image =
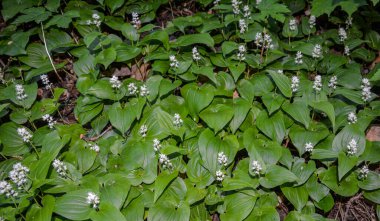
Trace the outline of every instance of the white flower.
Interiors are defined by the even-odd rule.
[[[247,19],[251,19],[251,11],[249,5],[245,5],[243,8],[243,17]]]
[[[281,70],[277,70],[278,75],[279,74],[283,74],[283,70],[279,69]]]
[[[97,153],[101,152],[100,151],[100,147],[95,143],[93,144],[89,143],[88,145],[90,149],[91,150],[95,151]]]
[[[86,25],[91,25],[92,23],[92,21],[90,20],[86,20]]]
[[[274,45],[272,43],[272,39],[270,35],[265,33],[264,36],[264,42],[263,44],[265,49],[273,49]]]
[[[18,135],[22,138],[25,143],[27,143],[31,141],[32,135],[26,128],[22,127],[20,128],[18,128],[17,131]]]
[[[87,194],[87,198],[86,202],[91,205],[92,205],[93,208],[98,208],[100,201],[100,200],[99,196],[92,192],[88,192]]]
[[[132,23],[135,28],[138,29],[141,27],[141,23],[138,13],[134,12],[132,12]]]
[[[266,33],[257,33],[255,37],[255,44],[259,47],[264,47],[266,49],[271,49],[275,46],[272,43],[272,39],[270,35]]]
[[[292,92],[296,92],[298,89],[300,80],[299,79],[297,76],[292,76],[292,81],[291,86]]]
[[[321,45],[317,44],[316,44],[313,49],[312,53],[312,57],[315,58],[320,58],[322,54],[322,49]]]
[[[179,63],[175,56],[176,55],[170,55],[169,57],[170,63],[170,67],[173,68],[177,68],[179,67]]]
[[[252,160],[252,168],[251,166],[252,172],[256,175],[260,175],[261,171],[262,171],[262,167],[259,162],[254,160],[253,162]]]
[[[171,169],[173,166],[168,157],[164,154],[159,154],[159,163],[162,165],[163,169]]]
[[[221,0],[214,0],[213,3],[215,6],[218,5]]]
[[[52,84],[50,82],[47,75],[45,74],[44,74],[40,76],[40,78],[42,82],[45,87],[45,89],[51,89]]]
[[[92,16],[93,19],[95,20],[99,20],[100,18],[100,17],[97,13],[93,13]]]
[[[295,31],[297,27],[297,24],[296,19],[291,19],[289,22],[289,28],[291,31]]]
[[[225,152],[219,152],[218,155],[218,162],[220,165],[227,166],[228,160],[227,156],[223,153]]]
[[[357,153],[357,143],[355,139],[350,139],[352,140],[348,143],[347,148],[347,154],[352,156],[353,155]]]
[[[134,95],[136,95],[138,92],[138,87],[133,83],[129,83],[128,86],[128,90],[129,94]]]
[[[118,78],[117,76],[112,76],[109,81],[113,89],[114,88],[119,89],[121,86],[121,82]]]
[[[149,91],[146,85],[145,84],[141,86],[140,87],[140,96],[144,97],[148,96],[150,92]]]
[[[42,116],[42,119],[47,122],[48,122],[48,127],[51,129],[53,129],[55,124],[57,123],[53,118],[51,115],[47,114],[46,114]]]
[[[256,0],[256,3],[257,5],[261,3],[263,1],[261,0]]]
[[[362,81],[362,86],[361,84],[362,92],[362,98],[364,102],[366,102],[371,99],[372,95],[371,92],[371,88],[370,83],[368,79],[369,78],[363,78]]]
[[[242,34],[246,32],[248,27],[244,19],[240,19],[239,22],[240,33]]]
[[[23,85],[19,84],[16,84],[15,87],[16,92],[16,96],[17,100],[21,100],[19,101],[26,99],[28,97],[26,93],[25,95],[25,91]]]
[[[309,19],[309,26],[311,29],[315,27],[314,26],[316,25],[316,17],[313,15],[311,15]]]
[[[366,179],[368,175],[369,171],[368,167],[369,166],[365,165],[359,170],[359,173],[358,178],[361,180]]]
[[[349,56],[350,54],[350,50],[348,46],[345,46],[344,51],[344,55]]]
[[[306,143],[304,147],[306,152],[312,152],[314,148],[314,146],[311,142],[307,142],[309,143]]]
[[[297,51],[296,58],[295,59],[295,63],[298,64],[302,64],[303,62],[303,55],[301,51]]]
[[[316,75],[314,80],[313,87],[317,92],[321,91],[322,87],[322,79],[320,75]]]
[[[87,20],[87,24],[94,24],[99,27],[101,24],[100,17],[97,13],[93,13],[92,15],[93,21],[88,22]]]
[[[68,173],[67,175],[67,167],[65,163],[57,159],[55,159],[52,164],[53,168],[55,169],[59,176],[63,177],[67,177]]]
[[[156,137],[153,141],[153,147],[156,152],[160,150],[161,148],[161,144],[160,139],[159,141]]]
[[[348,29],[351,25],[352,27],[352,17],[348,17],[350,18],[347,18],[346,22],[345,20],[346,25],[346,29]]]
[[[182,120],[180,115],[177,113],[175,113],[173,118],[173,122],[174,126],[179,127],[181,127],[183,123],[183,120]]]
[[[238,50],[237,56],[239,60],[245,60],[246,49],[244,45],[239,45]]]
[[[193,47],[192,52],[192,56],[194,61],[198,61],[201,60],[200,53],[198,51],[197,47]]]
[[[16,197],[18,194],[12,187],[8,182],[3,180],[4,181],[0,181],[0,195],[4,194],[7,198],[14,197]]]
[[[353,124],[357,122],[357,117],[355,113],[356,112],[350,112],[347,117],[347,119],[349,123],[349,124]]]
[[[143,137],[146,137],[147,133],[148,130],[147,125],[143,124],[140,128],[139,130],[139,134]]]
[[[232,0],[231,3],[232,3],[233,13],[236,15],[240,14],[240,5],[242,2],[238,0]]]
[[[221,182],[221,180],[222,182],[225,177],[224,172],[223,172],[220,170],[216,171],[216,175],[215,173],[216,177],[216,180]]]
[[[255,38],[255,44],[259,47],[261,47],[261,45],[263,41],[263,37],[261,32],[257,32],[259,33],[256,33]]]
[[[342,42],[347,39],[347,34],[345,30],[345,29],[340,27],[338,32],[341,43]]]
[[[22,163],[17,163],[13,165],[13,169],[9,172],[9,178],[13,181],[11,182],[15,183],[18,187],[20,190],[22,187],[28,180],[27,174],[29,173],[29,169],[21,164]]]
[[[337,83],[337,78],[335,75],[331,77],[329,81],[328,86],[329,88],[336,89]]]

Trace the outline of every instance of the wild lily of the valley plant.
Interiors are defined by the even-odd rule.
[[[255,0],[197,0],[193,11],[178,8],[182,1],[152,0],[99,0],[95,1],[59,0],[2,0],[0,41],[1,66],[0,75],[0,220],[106,220],[193,221],[218,220],[280,220],[280,216],[286,220],[326,220],[336,201],[344,202],[352,197],[363,198],[380,213],[380,142],[365,140],[369,126],[379,123],[380,103],[377,93],[380,85],[380,67],[376,60],[380,47],[379,23],[380,17],[378,0],[291,0]],[[288,208],[286,214],[280,213],[280,206]]]

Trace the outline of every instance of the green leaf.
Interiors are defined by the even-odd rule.
[[[183,47],[195,44],[204,44],[210,47],[211,48],[213,48],[214,44],[214,39],[207,33],[204,33],[200,34],[190,34],[182,36],[176,39],[177,40],[173,43],[173,47]]]
[[[257,117],[256,122],[258,129],[260,129],[265,135],[269,137],[273,140],[279,142],[277,143],[281,143],[285,136],[286,130],[285,126],[284,119],[282,112],[277,112],[273,115],[270,118],[264,109],[263,111],[261,111]]]
[[[326,14],[330,15],[330,14],[335,8],[335,6],[333,6],[333,1],[331,0],[314,0],[312,3],[311,14],[317,17],[326,13]]]
[[[152,44],[156,41],[158,41],[162,43],[167,50],[169,47],[169,36],[167,32],[165,31],[156,31],[154,32],[149,34],[144,37],[139,43],[145,45],[150,43]]]
[[[240,79],[237,85],[237,89],[242,98],[243,98],[252,103],[254,98],[254,90],[255,88],[253,84],[249,81],[245,79]]]
[[[10,37],[9,41],[0,41],[0,54],[4,54],[10,56],[14,56],[24,54],[26,54],[25,48],[29,40],[30,33],[26,32],[17,32],[13,34],[12,33],[11,39]],[[12,8],[14,7],[16,6],[12,6]]]
[[[308,161],[307,165],[302,157],[298,159],[296,158],[291,170],[294,174],[298,176],[299,179],[297,185],[303,185],[309,178],[314,172],[316,169],[316,165],[314,161],[312,160]]]
[[[133,46],[132,46],[125,44],[120,44],[116,46],[115,45],[116,55],[116,62],[122,62],[130,60],[136,57],[140,54],[142,50],[140,48]]]
[[[53,210],[55,205],[55,199],[53,196],[49,195],[45,195],[42,200],[42,203],[43,207],[38,206],[35,204],[31,205],[33,206],[31,207],[36,209],[36,213],[34,213],[32,217],[28,217],[29,219],[27,220],[36,221],[51,221],[52,217]]]
[[[306,184],[307,191],[311,198],[317,202],[319,202],[329,194],[329,188],[322,184],[318,182],[317,174],[313,174],[309,179]]]
[[[277,0],[265,0],[267,1],[262,1],[261,3],[257,5],[257,7],[260,11],[260,15],[265,18],[266,17],[270,16],[271,17],[282,23],[284,22],[285,18],[284,14],[286,14],[290,12],[286,5],[277,3],[279,1]]]
[[[50,11],[46,11],[43,7],[31,7],[33,8],[26,9],[21,12],[24,14],[19,16],[11,23],[17,25],[24,23],[31,22],[33,21],[37,23],[40,23],[46,20],[51,16],[51,12]]]
[[[337,152],[347,152],[347,146],[349,142],[353,139],[356,141],[357,145],[357,152],[354,156],[359,156],[364,152],[366,144],[364,131],[356,124],[350,124],[352,125],[348,125],[341,130],[335,137],[332,144],[332,149]]]
[[[324,112],[328,117],[329,118],[333,128],[335,131],[335,114],[333,105],[330,102],[326,101],[321,101],[317,102],[314,102],[310,104],[311,107],[317,110]]]
[[[365,39],[366,40],[370,42],[366,43],[373,49],[378,50],[380,50],[380,34],[377,32],[373,30],[368,30],[368,32],[366,32]]]
[[[338,156],[338,175],[339,181],[354,167],[355,167],[358,161],[358,157],[354,156],[350,157],[345,154],[345,153],[341,151]]]
[[[98,221],[110,220],[117,221],[126,221],[126,220],[122,213],[114,206],[110,203],[106,202],[102,203],[100,203],[99,209],[98,211],[94,210],[92,210],[90,216],[91,220]]]
[[[25,9],[32,7],[35,2],[32,0],[20,0],[16,5],[15,2],[12,0],[6,0],[2,1],[2,8],[1,13],[5,21],[6,21],[12,18],[17,14]]]
[[[298,177],[290,171],[283,167],[275,165],[273,165],[268,168],[264,177],[260,177],[259,181],[262,186],[266,188],[273,188],[289,182],[294,182],[298,180]]]
[[[90,207],[92,206],[87,203],[87,196],[88,192],[91,192],[91,190],[84,189],[78,190],[66,193],[66,194],[60,197],[56,198],[56,202],[54,210],[54,212],[68,219],[75,220],[85,220],[90,218],[90,214],[93,209]]]
[[[277,94],[271,92],[266,94],[261,97],[263,102],[267,109],[269,114],[270,115],[279,109],[285,100],[285,99],[281,94]]]
[[[232,52],[237,49],[239,45],[235,42],[231,41],[224,41],[222,45],[222,49],[223,57],[227,57],[225,56],[229,54]]]
[[[205,121],[208,126],[213,129],[215,133],[216,133],[223,129],[226,124],[232,119],[234,115],[234,111],[233,108],[227,105],[223,104],[214,104],[216,105],[211,105],[201,112],[199,115],[202,120]]]
[[[33,43],[29,44],[26,50],[27,52],[27,56],[21,57],[18,59],[22,62],[32,67],[37,68],[50,64],[45,48],[42,44],[36,43]]]
[[[357,185],[358,183],[355,173],[351,173],[339,182],[338,181],[338,172],[336,167],[334,166],[330,166],[327,171],[325,171],[322,175],[321,182],[328,187],[337,194],[345,197],[349,197],[355,195],[358,191],[359,189]]]
[[[107,68],[110,64],[116,60],[117,53],[115,49],[116,48],[111,47],[101,51],[96,57],[96,62],[101,64],[104,65],[105,69],[107,69]]]
[[[236,98],[234,99],[233,100],[233,104],[234,116],[230,123],[230,127],[233,134],[236,132],[245,119],[251,107],[250,103],[244,99],[240,98]]]
[[[275,207],[265,207],[257,206],[257,202],[256,205],[253,210],[251,214],[248,216],[246,220],[265,221],[280,221],[280,217]]]
[[[377,174],[379,173],[373,171],[369,171],[366,178],[362,180],[359,181],[358,185],[361,189],[365,190],[370,191],[378,189],[380,189],[380,174]]]
[[[282,109],[287,113],[295,120],[301,123],[306,127],[304,128],[309,128],[309,127],[311,120],[310,115],[310,111],[306,104],[304,102],[300,101],[296,101],[292,103],[291,104],[287,102],[283,105]]]
[[[100,79],[98,80],[97,80],[95,84],[94,84],[87,90],[86,94],[96,96],[96,97],[101,99],[118,100],[122,98],[126,93],[126,89],[123,87],[119,88],[121,89],[116,89],[112,88],[111,84],[109,80],[110,79]]]
[[[376,189],[378,190],[370,191],[365,191],[363,195],[365,198],[377,204],[380,204],[380,189]]]
[[[191,115],[194,117],[202,110],[208,106],[210,104],[214,97],[214,92],[213,94],[214,89],[211,85],[207,84],[205,84],[201,87],[199,87],[195,84],[188,84],[181,88],[181,94],[184,98],[187,106]]]
[[[33,77],[38,76],[44,74],[45,74],[54,70],[53,66],[50,63],[45,65],[27,72],[25,76],[25,80],[27,81],[33,78]],[[55,64],[54,66],[56,70],[57,70],[64,67],[66,63],[64,61],[63,63]]]
[[[154,204],[149,210],[148,217],[148,221],[154,221],[158,220],[173,221],[185,220],[189,220],[190,214],[190,207],[187,202],[184,201],[177,205],[176,203],[171,201],[166,201],[168,202],[162,202]]]
[[[281,187],[281,190],[282,192],[285,196],[293,205],[297,211],[301,211],[302,209],[306,204],[308,200],[308,193],[306,189],[305,185],[301,185],[303,186],[295,187]]]
[[[268,74],[269,73],[276,85],[279,89],[283,95],[289,98],[292,96],[291,83],[290,79],[285,75],[283,74],[281,74],[271,70],[267,70]]]
[[[86,74],[91,74],[95,72],[96,70],[96,61],[95,57],[89,54],[86,54],[82,56],[75,62],[74,61],[73,69],[76,75],[79,77]]]
[[[257,197],[255,192],[251,190],[247,190],[249,191],[243,191],[228,195],[224,198],[224,203],[225,211],[220,216],[221,220],[244,220],[251,212],[255,205],[255,204]]]
[[[175,172],[170,172],[166,173],[164,172],[158,175],[155,182],[154,190],[154,202],[156,202],[161,195],[170,183],[172,181],[176,178],[177,178],[178,172],[179,171],[173,171]]]
[[[111,12],[111,14],[116,10],[121,7],[124,3],[124,0],[105,0],[105,5],[110,8]]]

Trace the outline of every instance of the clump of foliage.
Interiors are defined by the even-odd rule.
[[[379,1],[285,0],[242,1],[238,0],[197,0],[194,15],[162,18],[158,12],[171,8],[173,16],[179,1],[155,0],[129,1],[119,0],[78,1],[74,0],[3,0],[1,13],[3,20],[0,35],[1,70],[0,99],[0,220],[147,220],[152,221],[219,220],[280,220],[279,205],[285,205],[288,209],[285,220],[325,220],[336,199],[360,196],[377,206],[377,215],[380,210],[380,176],[378,172],[380,157],[380,142],[366,140],[365,134],[370,125],[376,123],[380,114],[380,102],[376,93],[380,84],[380,68],[375,59],[380,48],[380,36],[376,28],[380,25]]]

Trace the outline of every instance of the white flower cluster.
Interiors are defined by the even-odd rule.
[[[248,27],[245,20],[244,19],[240,19],[239,22],[240,33],[242,34],[246,32],[248,28]]]
[[[55,124],[57,123],[53,118],[51,115],[47,114],[46,114],[42,116],[42,119],[47,122],[48,122],[48,127],[51,129],[53,129]]]
[[[153,147],[156,152],[158,152],[161,148],[162,147],[161,144],[160,139],[159,141],[156,137],[153,141]]]
[[[227,166],[228,160],[227,156],[223,153],[225,152],[219,152],[218,155],[218,162],[220,165]]]
[[[252,167],[251,165],[252,172],[256,175],[260,175],[261,171],[262,171],[262,167],[258,161],[254,160],[253,162],[252,160]]]
[[[348,29],[351,25],[352,27],[352,17],[348,17],[350,18],[347,18],[346,22],[345,20],[346,25],[346,29]]]
[[[369,169],[367,165],[364,165],[359,171],[358,179],[362,180],[367,178],[369,171]]]
[[[338,31],[338,34],[341,42],[345,41],[347,38],[347,33],[344,28],[340,27]]]
[[[347,148],[347,154],[351,156],[356,154],[357,152],[357,143],[355,139],[350,139],[352,140],[348,143]]]
[[[92,15],[92,19],[94,20],[87,20],[86,23],[87,25],[91,25],[93,24],[97,26],[98,27],[100,27],[101,23],[100,17],[97,13],[93,13]]]
[[[179,67],[179,63],[175,56],[176,55],[170,55],[169,57],[170,63],[170,67],[173,68],[177,68]]]
[[[278,75],[279,74],[283,74],[284,73],[283,70],[279,69],[280,70],[277,70]]]
[[[65,163],[57,159],[55,159],[52,164],[53,168],[55,169],[59,176],[63,177],[63,178],[67,177],[68,173],[66,172],[68,171],[67,167]]]
[[[132,21],[133,27],[136,27],[134,28],[139,29],[141,27],[141,23],[138,13],[134,12],[132,12]]]
[[[146,137],[148,129],[147,125],[143,124],[140,128],[139,130],[139,134],[143,137]]]
[[[292,92],[294,92],[298,91],[300,81],[298,77],[296,76],[292,76],[292,80],[290,81],[292,81],[291,86]]]
[[[201,60],[200,53],[198,51],[197,47],[193,47],[192,52],[192,56],[194,61],[198,61]]]
[[[20,163],[17,163],[13,165],[13,169],[9,172],[9,177],[12,181],[14,183],[17,185],[20,190],[23,186],[28,180],[27,174],[29,173],[29,168],[28,168],[24,166]]]
[[[113,77],[109,79],[109,81],[113,89],[114,88],[119,89],[121,86],[121,82],[118,78],[117,76],[111,76]]]
[[[86,202],[91,205],[92,205],[92,207],[96,209],[97,208],[98,208],[100,201],[100,199],[98,195],[92,192],[88,192],[87,195]]]
[[[174,126],[179,127],[181,127],[183,124],[183,120],[182,120],[180,115],[177,113],[175,113],[173,118],[173,122]]]
[[[245,60],[246,49],[244,45],[239,45],[238,50],[237,57],[240,61]]]
[[[303,55],[301,51],[297,51],[296,58],[295,59],[295,63],[298,64],[303,64]]]
[[[262,1],[263,0],[256,0],[256,5],[259,5]]]
[[[238,0],[233,0],[231,1],[232,5],[233,13],[236,15],[240,14],[240,6],[242,2]]]
[[[45,87],[46,90],[51,89],[52,85],[49,80],[48,76],[45,74],[44,74],[40,76],[40,78],[42,82]]]
[[[309,19],[309,25],[310,29],[314,28],[316,24],[316,17],[313,15],[311,15]]]
[[[214,0],[213,3],[215,6],[219,4],[221,0]]]
[[[364,102],[366,102],[371,99],[372,95],[371,94],[371,88],[370,83],[368,79],[369,78],[364,78],[363,77],[361,86],[362,90],[362,98]]]
[[[307,142],[309,143],[306,143],[304,147],[306,152],[312,152],[314,148],[314,146],[311,142]]]
[[[289,22],[289,28],[291,31],[295,31],[297,27],[297,23],[296,19],[291,19]]]
[[[128,90],[129,94],[134,95],[136,95],[138,92],[138,87],[133,83],[129,83],[128,86]]]
[[[317,44],[316,44],[313,49],[312,53],[312,57],[315,58],[320,58],[322,55],[322,49],[321,45]]]
[[[350,50],[348,46],[345,46],[344,51],[344,55],[349,56],[350,54]]]
[[[144,97],[148,96],[150,92],[149,91],[146,85],[145,84],[141,86],[140,87],[140,96]]]
[[[10,184],[6,181],[2,180],[4,181],[0,181],[0,195],[4,194],[7,198],[13,197],[17,197],[18,195],[18,193],[12,188],[11,184]]]
[[[171,169],[173,166],[168,157],[164,154],[159,154],[159,163],[162,165],[163,169]]]
[[[215,176],[216,174],[216,180],[222,182],[225,177],[225,175],[223,171],[219,170],[217,170]]]
[[[21,101],[22,100],[26,99],[28,97],[26,93],[25,92],[23,85],[19,84],[17,84],[15,85],[16,95],[16,99]]]
[[[243,17],[247,19],[251,19],[251,10],[249,6],[250,5],[245,5],[243,8]]]
[[[336,77],[335,75],[331,77],[329,81],[328,86],[329,88],[336,89],[337,83],[337,75]]]
[[[273,49],[274,45],[272,43],[272,39],[270,35],[266,33],[264,33],[264,34],[260,32],[256,34],[255,39],[255,44],[259,47],[263,47],[265,49]]]
[[[350,112],[347,117],[347,118],[349,124],[353,124],[357,122],[357,117],[355,113],[356,112]]]
[[[100,152],[100,148],[95,142],[94,144],[90,143],[88,145],[90,149],[91,150],[96,151],[94,152],[99,153]]]
[[[316,75],[314,80],[313,87],[317,92],[321,91],[322,87],[322,79],[320,75]]]
[[[22,138],[25,143],[29,143],[31,141],[32,135],[26,128],[22,127],[20,128],[18,128],[17,131],[18,135]]]

